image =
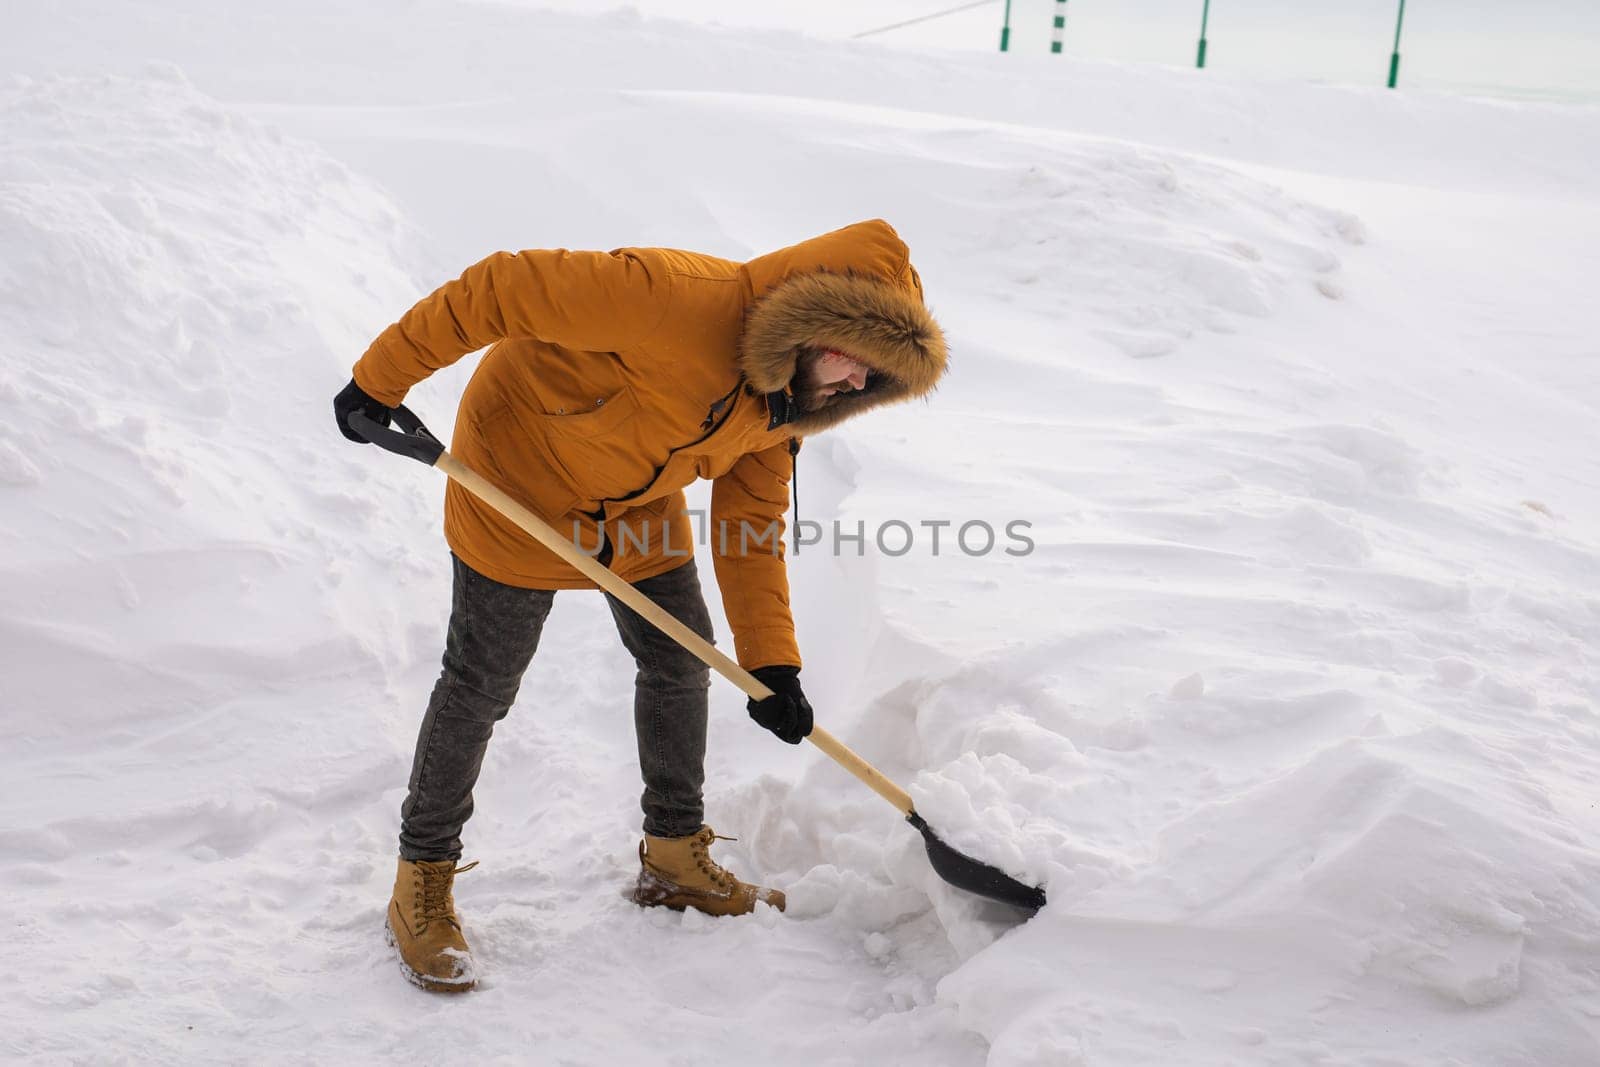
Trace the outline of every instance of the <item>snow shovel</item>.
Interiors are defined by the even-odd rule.
[[[589,555],[581,552],[554,528],[451,455],[412,412],[402,405],[391,410],[399,430],[389,429],[360,413],[350,414],[347,424],[360,436],[386,450],[434,466],[517,525],[757,701],[772,696],[772,691],[739,665]],[[1027,885],[945,843],[915,810],[910,795],[821,727],[815,725],[806,739],[894,806],[923,837],[932,866],[939,876],[957,888],[1033,912],[1044,906],[1044,890]]]

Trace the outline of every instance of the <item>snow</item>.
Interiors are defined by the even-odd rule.
[[[782,31],[456,2],[151,6],[70,0],[30,10],[0,48],[0,401],[1,873],[16,980],[0,996],[6,1054],[29,1062],[365,1062],[442,1057],[538,1062],[1046,1064],[1588,1064],[1600,1061],[1600,817],[1599,316],[1590,281],[1600,270],[1600,109],[1277,83],[1046,57],[917,53]],[[599,596],[565,593],[485,768],[457,895],[482,980],[469,997],[433,997],[404,983],[382,936],[399,802],[449,608],[438,476],[337,437],[328,404],[369,339],[432,286],[498,247],[666,243],[742,257],[875,215],[906,236],[953,348],[953,374],[933,399],[811,441],[801,456],[801,511],[823,537],[792,560],[806,684],[822,723],[905,787],[945,839],[1049,890],[1050,905],[1029,923],[940,883],[914,830],[818,752],[782,746],[750,724],[732,686],[714,688],[707,811],[731,868],[787,890],[791,907],[730,921],[636,909],[621,896],[638,864],[629,664]],[[470,360],[417,387],[407,402],[445,434]],[[957,533],[975,520],[997,531],[993,549]],[[851,5],[892,22],[904,4]]]

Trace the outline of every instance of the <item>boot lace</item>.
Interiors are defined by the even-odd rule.
[[[452,863],[417,863],[414,868],[415,913],[419,932],[426,930],[431,921],[438,920],[459,926],[454,914],[452,902],[452,885],[454,876],[477,867],[479,862],[475,861],[464,866],[456,866]]]
[[[736,841],[737,838],[717,835],[709,826],[694,836],[691,852],[700,870],[719,886],[728,890],[734,889],[738,884],[736,877],[716,863],[709,855],[709,848],[714,841]]]

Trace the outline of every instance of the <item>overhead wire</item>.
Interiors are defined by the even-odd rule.
[[[976,0],[966,4],[869,30],[851,35],[851,39],[858,39],[955,14],[964,11],[1000,2],[1000,0]]]

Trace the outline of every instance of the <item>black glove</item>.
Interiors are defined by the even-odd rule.
[[[775,694],[761,701],[750,699],[747,705],[751,717],[759,724],[787,743],[798,744],[813,730],[813,711],[798,682],[799,667],[787,665],[757,667],[749,672]]]
[[[370,443],[350,428],[347,421],[349,415],[359,412],[386,427],[390,425],[391,409],[369,396],[352,380],[334,397],[334,409],[339,430],[349,440],[359,443]]]

